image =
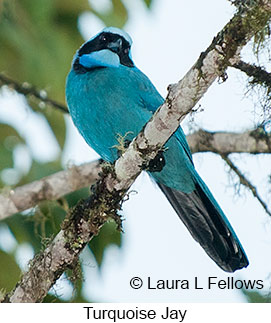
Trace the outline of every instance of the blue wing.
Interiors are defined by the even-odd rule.
[[[71,115],[75,124],[87,143],[99,153],[102,158],[112,162],[117,158],[117,135],[125,136],[130,141],[142,128],[157,108],[163,103],[163,99],[151,82],[139,69],[124,67],[96,69],[84,74],[77,74],[72,70],[67,78],[66,96]],[[181,219],[187,227],[194,239],[199,242],[206,252],[222,269],[231,272],[248,265],[248,261],[240,243],[226,217],[211,193],[194,168],[191,153],[181,126],[167,142],[164,154],[165,160],[165,165],[161,172],[150,173],[166,196]]]
[[[183,131],[180,126],[175,133],[169,140],[166,145],[169,149],[164,153],[166,164],[163,170],[157,174],[153,173],[151,175],[157,181],[159,186],[170,202],[178,215],[184,223],[196,241],[198,241],[207,253],[223,270],[232,272],[248,265],[248,261],[243,249],[235,233],[228,220],[208,188],[196,171],[193,164],[192,155]],[[139,93],[144,107],[153,113],[162,104],[164,100],[147,77],[139,71],[138,74],[141,85]]]

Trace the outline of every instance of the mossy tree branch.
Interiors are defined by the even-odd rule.
[[[271,211],[268,207],[266,202],[261,198],[256,187],[252,183],[232,161],[229,156],[232,153],[246,153],[255,154],[264,153],[271,154],[271,135],[265,131],[263,127],[259,126],[258,128],[242,133],[218,132],[209,132],[201,129],[186,137],[193,153],[200,152],[212,152],[220,155],[230,168],[237,176],[239,179],[239,183],[248,189],[259,202],[269,216],[271,215]]]
[[[50,200],[56,200],[65,195],[82,188],[92,185],[98,179],[101,168],[101,161],[94,161],[82,165],[69,167],[67,170],[61,171],[28,184],[3,192],[0,196],[0,221],[16,213],[34,207],[43,201]],[[211,152],[223,155],[232,153],[271,154],[271,135],[265,131],[261,126],[256,129],[247,131],[242,133],[226,132],[211,132],[201,129],[191,134],[187,135],[187,139],[192,153],[203,152]]]
[[[187,136],[187,139],[192,153],[201,152],[212,152],[216,153],[220,155],[234,153],[247,153],[254,154],[267,153],[267,154],[271,153],[271,134],[266,132],[261,126],[258,128],[240,133],[228,132],[211,132],[201,129]]]
[[[88,163],[82,165],[69,167],[67,170],[61,171],[28,184],[9,190],[5,190],[0,195],[0,221],[15,213],[21,212],[27,209],[34,207],[44,200],[55,200],[65,195],[82,188],[94,184],[98,178],[98,175],[101,170],[100,161],[96,161]]]
[[[98,233],[101,226],[111,217],[116,218],[116,213],[121,206],[123,197],[141,171],[143,166],[153,158],[178,127],[180,122],[187,115],[216,79],[224,75],[226,68],[235,60],[241,49],[251,37],[267,23],[271,15],[271,1],[263,0],[243,10],[242,14],[237,13],[216,37],[206,51],[201,54],[200,58],[179,83],[170,86],[168,95],[164,103],[129,146],[125,153],[117,160],[114,166],[106,168],[98,184],[89,199],[80,202],[71,210],[60,231],[46,249],[34,258],[28,271],[22,277],[20,281],[11,293],[5,297],[5,302],[34,302],[41,301],[55,282],[67,268],[71,267],[77,261],[79,253],[93,236]]]
[[[245,73],[246,73],[247,76],[251,78],[250,83],[251,84],[256,84],[261,85],[267,88],[271,89],[271,73],[267,72],[263,67],[257,66],[254,64],[250,64],[241,60],[232,65],[232,66],[237,69]]]

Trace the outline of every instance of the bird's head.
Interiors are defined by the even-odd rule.
[[[132,43],[132,39],[127,33],[120,29],[114,27],[110,27],[102,29],[102,31],[88,41],[83,44],[77,52],[73,61],[73,70],[83,73],[95,68],[104,67],[117,67],[121,65],[129,67],[134,67],[133,60],[132,62],[130,51]]]

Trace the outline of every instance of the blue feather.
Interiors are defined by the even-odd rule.
[[[86,68],[93,69],[91,68],[100,67],[118,67],[120,63],[119,56],[107,49],[103,49],[105,50],[98,51],[88,54],[82,55],[79,59],[79,63]]]
[[[130,47],[132,42],[126,33],[115,28],[107,28],[81,47],[74,60],[72,69],[67,77],[66,90],[66,97],[72,119],[75,125],[87,143],[105,160],[113,163],[118,157],[118,137],[121,136],[128,140],[132,140],[141,130],[164,100],[146,75],[141,72],[132,62],[130,54]],[[226,217],[206,185],[195,170],[190,149],[180,126],[175,133],[167,142],[163,153],[165,164],[162,170],[148,174],[155,180],[195,239],[199,242],[206,252],[223,270],[231,272],[248,266],[248,261],[243,249],[234,231]]]

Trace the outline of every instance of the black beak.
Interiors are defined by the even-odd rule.
[[[121,49],[122,45],[122,41],[120,38],[114,42],[111,42],[107,45],[108,49],[109,49],[115,53],[119,53]]]

